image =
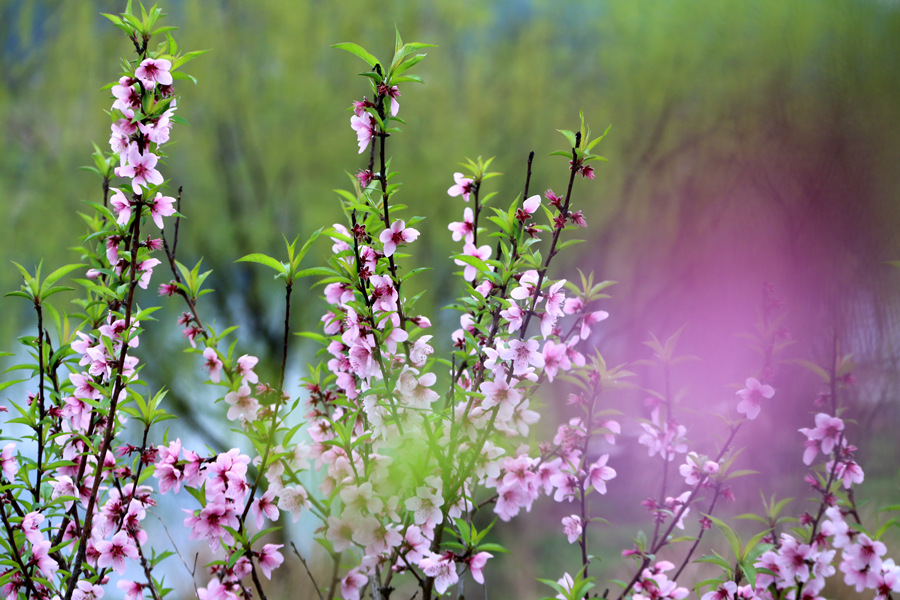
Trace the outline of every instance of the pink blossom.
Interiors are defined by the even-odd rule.
[[[843,559],[850,562],[853,568],[859,571],[875,572],[881,569],[882,563],[882,556],[886,555],[887,550],[886,546],[883,542],[876,540],[873,541],[867,534],[860,534],[855,542],[844,549],[843,554]]]
[[[466,243],[463,250],[464,255],[474,257],[484,261],[489,259],[492,253],[492,248],[488,245],[477,247],[470,243]],[[478,268],[459,259],[455,259],[454,263],[460,266],[464,266],[464,279],[470,282],[474,281],[478,272]]]
[[[385,96],[390,98],[390,112],[391,116],[396,116],[399,111],[399,103],[396,99],[401,96],[398,86],[390,86],[390,87],[383,83],[382,83],[377,86],[377,91],[380,96]]]
[[[327,303],[342,307],[353,300],[354,294],[352,286],[346,282],[337,282],[326,285],[324,291]]]
[[[515,407],[514,412],[506,424],[500,422],[496,423],[499,430],[515,435],[528,436],[529,426],[538,422],[540,418],[540,414],[529,409],[530,400],[526,398],[520,402]]]
[[[751,377],[746,380],[746,387],[736,393],[742,398],[737,407],[738,412],[745,415],[747,419],[754,420],[758,415],[760,411],[760,399],[771,399],[775,393],[774,389],[770,385],[762,384],[755,378]]]
[[[360,600],[360,593],[364,588],[368,580],[357,568],[352,568],[341,581],[341,595],[344,600]]]
[[[52,489],[51,496],[51,501],[61,497],[79,497],[79,491],[77,490],[71,477],[67,475],[60,475],[56,480],[51,482]],[[72,506],[74,502],[73,500],[68,500],[63,504],[68,511]]]
[[[133,541],[124,530],[119,530],[110,541],[104,540],[96,542],[95,547],[99,554],[97,565],[101,568],[111,567],[117,574],[123,574],[127,566],[126,559],[139,560],[139,555],[138,550]]]
[[[436,382],[436,375],[433,373],[426,373],[420,376],[416,376],[415,372],[411,370],[407,370],[401,374],[397,383],[397,387],[401,397],[407,404],[410,408],[426,409],[435,401],[439,399],[440,395],[435,391],[429,388]]]
[[[353,101],[353,110],[355,115],[360,116],[366,112],[366,108],[374,107],[374,104],[365,97],[364,97],[362,101]]]
[[[86,580],[78,581],[77,586],[72,596],[72,600],[100,600],[104,595],[104,589],[99,585],[92,584]]]
[[[364,188],[368,187],[371,182],[375,179],[375,175],[372,171],[368,169],[364,169],[357,172],[355,176],[358,181],[360,186]]]
[[[666,508],[668,508],[677,518],[676,527],[684,531],[684,520],[690,512],[690,508],[685,504],[692,493],[690,490],[683,493],[679,496],[677,498],[667,497],[665,501]]]
[[[376,125],[374,120],[368,112],[362,112],[361,114],[352,116],[350,121],[352,129],[357,133],[359,153],[364,151],[375,134],[376,130]]]
[[[486,396],[482,402],[482,408],[487,411],[495,406],[499,406],[497,417],[500,421],[505,421],[511,418],[513,414],[514,408],[519,402],[521,397],[518,391],[513,388],[515,381],[509,382],[504,378],[500,378],[494,381],[485,381],[480,386],[478,390]]]
[[[896,565],[893,559],[888,559],[883,561],[880,571],[872,578],[872,587],[876,590],[877,594],[874,600],[888,600],[895,593],[900,592],[900,566]]]
[[[121,112],[126,116],[126,121],[130,122],[134,109],[140,108],[141,102],[140,92],[134,86],[136,80],[130,77],[124,76],[119,79],[118,83],[112,87],[111,92],[116,99],[112,108]],[[115,153],[115,148],[112,149]]]
[[[427,343],[433,336],[429,335],[425,335],[416,340],[410,350],[410,361],[413,366],[418,367],[424,366],[428,356],[434,352],[434,348]]]
[[[514,332],[520,329],[524,320],[525,312],[518,306],[514,300],[510,300],[510,307],[501,311],[500,316],[508,321],[508,333],[512,334]]]
[[[606,482],[616,477],[617,472],[606,464],[609,458],[609,454],[604,454],[595,462],[588,467],[587,479],[585,481],[585,485],[591,485],[595,490],[601,494],[606,494]]]
[[[431,552],[429,552],[419,561],[418,565],[426,576],[434,578],[435,589],[439,594],[443,594],[449,587],[458,582],[458,576],[452,554],[448,553],[442,555]]]
[[[360,513],[369,513],[373,514],[381,511],[384,503],[375,493],[371,482],[366,482],[360,485],[356,485],[350,484],[341,489],[340,496],[344,504],[346,510],[351,510]]]
[[[52,579],[59,569],[59,565],[55,559],[48,554],[52,544],[50,540],[42,540],[32,546],[32,563],[36,565],[42,574],[48,579]]]
[[[561,290],[567,281],[563,279],[553,284],[544,294],[546,301],[546,312],[551,315],[554,319],[563,316],[564,314],[562,307],[565,301],[565,293]]]
[[[174,198],[157,193],[156,197],[152,200],[148,201],[148,205],[152,219],[160,230],[164,229],[163,217],[174,215],[176,211],[173,205],[176,202]]]
[[[523,300],[527,298],[531,298],[535,292],[539,278],[537,270],[531,269],[522,274],[519,280],[519,284],[510,294],[511,297],[517,300]]]
[[[574,585],[574,581],[571,575],[564,573],[563,577],[559,579],[556,583],[562,587],[565,591],[567,593],[571,591]],[[560,593],[555,597],[561,600],[566,600],[566,595]]]
[[[336,255],[351,249],[351,247],[347,240],[352,239],[350,233],[344,225],[337,223],[333,225],[333,230],[342,237],[331,237],[334,243],[332,246],[332,252]]]
[[[474,179],[464,177],[462,173],[456,172],[454,176],[455,185],[451,186],[448,190],[448,195],[452,197],[459,196],[461,195],[464,201],[468,202],[470,195],[474,190]]]
[[[475,240],[475,217],[468,205],[463,212],[463,220],[451,223],[446,227],[453,233],[453,241],[457,242],[464,239],[466,244],[472,244]]]
[[[157,59],[147,58],[141,62],[140,66],[135,71],[135,75],[143,84],[147,88],[153,88],[156,83],[166,86],[173,84],[173,78],[170,72],[171,66],[171,61],[164,59]]]
[[[556,489],[554,493],[554,501],[559,502],[565,500],[569,502],[573,501],[578,493],[579,487],[579,480],[572,473],[564,471],[559,471],[553,474],[550,480],[552,484]]]
[[[825,413],[818,413],[815,418],[816,427],[814,429],[802,428],[799,431],[807,436],[808,442],[814,442],[811,446],[807,446],[807,450],[804,454],[804,463],[810,465],[817,455],[816,448],[816,443],[823,454],[830,454],[839,440],[844,429],[844,423],[839,417],[834,417]]]
[[[784,533],[781,537],[781,545],[779,549],[779,557],[775,560],[779,566],[782,577],[786,580],[791,580],[796,579],[802,582],[808,581],[810,577],[810,571],[809,566],[816,551],[810,545],[798,543],[791,535]]]
[[[207,496],[219,501],[222,496],[232,500],[241,499],[250,490],[246,478],[247,467],[250,462],[250,457],[242,453],[235,448],[217,455],[215,461],[207,466],[204,472],[207,478]]]
[[[542,353],[544,361],[544,372],[547,376],[549,381],[552,382],[556,376],[559,370],[568,371],[572,366],[567,354],[568,348],[565,344],[560,343],[556,343],[551,340],[547,340],[544,345]]]
[[[262,550],[258,555],[258,561],[260,568],[267,579],[271,579],[271,572],[282,564],[284,559],[279,550],[284,544],[265,544]]]
[[[184,519],[184,524],[191,532],[189,539],[207,539],[211,551],[216,551],[222,542],[229,545],[234,543],[234,538],[224,527],[228,527],[236,530],[239,525],[239,520],[233,504],[225,501],[225,496],[217,496],[214,500],[209,502],[196,516],[192,515]]]
[[[494,556],[487,552],[482,551],[477,553],[469,558],[467,561],[471,573],[474,580],[480,584],[484,584],[484,580],[483,569],[488,559],[492,558]]]
[[[701,459],[696,452],[689,452],[686,456],[686,460],[684,464],[680,465],[679,470],[687,485],[691,486],[695,485],[705,478],[706,474],[702,471],[699,463]],[[716,465],[716,470],[718,469],[718,465]]]
[[[184,485],[191,487],[199,487],[203,482],[204,477],[201,468],[203,461],[197,453],[185,449],[183,452],[186,461],[183,474],[183,479]]]
[[[211,347],[206,347],[203,352],[203,356],[206,360],[204,366],[209,373],[210,379],[213,383],[219,383],[220,381],[223,364],[216,350]]]
[[[179,437],[175,440],[170,442],[168,446],[160,445],[157,446],[157,463],[177,464],[179,455],[181,451],[181,442]]]
[[[828,518],[822,522],[821,529],[822,534],[832,538],[831,545],[836,548],[842,548],[848,546],[852,541],[850,535],[850,528],[844,519],[840,508],[836,506],[832,506],[825,510],[825,514]]]
[[[13,442],[9,442],[0,453],[0,471],[10,482],[18,471],[18,465],[13,453],[16,448],[16,444]]]
[[[583,526],[582,521],[579,515],[573,514],[562,519],[563,532],[567,537],[569,543],[571,544],[578,540],[583,531]]]
[[[251,505],[251,511],[254,516],[257,529],[262,530],[265,523],[266,518],[274,522],[278,520],[280,515],[280,511],[274,502],[275,492],[273,489],[269,489],[260,497],[255,499]]]
[[[251,391],[248,383],[242,383],[237,391],[228,392],[225,397],[225,402],[230,405],[226,417],[230,420],[240,420],[244,422],[248,422],[256,420],[259,409],[259,404],[257,399],[251,396]]]
[[[219,579],[214,577],[209,583],[206,588],[198,588],[198,600],[238,600],[239,596],[232,590],[235,584],[223,584]]]
[[[487,298],[494,287],[493,283],[489,280],[486,279],[473,288],[473,291],[478,294],[483,298]]]
[[[289,512],[292,516],[292,521],[297,522],[302,511],[308,510],[310,505],[308,491],[298,483],[297,485],[286,487],[278,493],[279,499],[277,505],[279,509]]]
[[[141,186],[160,185],[165,181],[161,173],[155,167],[159,158],[148,150],[142,153],[139,150],[136,143],[129,148],[126,158],[126,164],[115,169],[116,176],[132,178],[132,187],[135,194],[142,194]]]
[[[171,117],[174,113],[174,108],[165,111],[159,118],[146,122],[140,122],[136,125],[145,136],[150,141],[158,145],[161,145],[169,141],[172,124]]]
[[[258,375],[252,370],[258,362],[258,357],[244,354],[237,359],[237,372],[245,382],[252,384],[258,383]]]
[[[131,215],[131,203],[122,191],[117,188],[110,188],[113,192],[113,194],[109,201],[110,205],[117,216],[116,222],[120,225],[125,225],[130,221]]]
[[[418,563],[430,547],[430,542],[422,533],[421,529],[416,525],[410,525],[407,529],[404,539],[404,546],[407,550],[405,556],[410,563]]]
[[[448,229],[452,232],[452,239],[457,242],[463,240],[468,244],[474,242],[475,225],[474,224],[474,214],[470,207],[464,208],[464,218],[462,222],[452,222],[448,225]]]
[[[401,525],[385,525],[381,523],[376,519],[369,517],[374,523],[369,540],[365,545],[365,550],[366,555],[373,556],[390,554],[394,548],[398,547],[402,544],[404,539],[400,533]]]
[[[152,257],[141,262],[137,266],[137,272],[140,273],[138,284],[142,289],[147,289],[152,275],[153,269],[162,262],[158,259]]]
[[[606,440],[610,445],[615,445],[616,441],[615,435],[621,435],[621,426],[617,420],[603,420],[600,424],[600,428],[607,430],[604,434]]]
[[[117,582],[117,588],[125,592],[125,600],[142,600],[143,596],[143,589],[144,585],[134,581],[126,580],[122,579]]]
[[[26,539],[34,545],[38,544],[43,541],[43,537],[40,531],[39,526],[45,519],[44,515],[39,512],[36,511],[28,513],[24,516],[20,525],[24,534]]]
[[[393,222],[390,229],[383,230],[379,237],[384,246],[384,256],[389,257],[394,254],[398,245],[415,241],[420,233],[415,229],[406,227],[404,220],[398,220]]]
[[[351,547],[354,533],[356,528],[354,523],[344,515],[340,518],[332,515],[326,519],[327,526],[325,535],[326,539],[330,541],[335,551],[341,552]]]
[[[182,472],[172,464],[166,463],[161,463],[156,466],[153,474],[159,481],[159,490],[162,495],[173,489],[177,494],[180,489],[181,484]]]
[[[423,485],[416,488],[416,496],[408,498],[403,504],[406,508],[414,513],[414,524],[421,525],[429,521],[436,523],[440,523],[442,519],[442,513],[440,509],[444,502],[439,490],[431,485]]]
[[[586,314],[581,321],[580,338],[585,339],[590,335],[592,326],[608,318],[610,313],[602,310],[598,310]]]
[[[504,360],[509,360],[513,361],[513,375],[520,376],[526,372],[529,364],[539,368],[544,367],[545,362],[542,354],[538,351],[539,341],[532,339],[524,341],[514,339],[509,342],[508,347],[499,351],[499,357]]]
[[[540,195],[534,195],[526,199],[523,203],[523,211],[529,215],[533,215],[540,206],[541,204],[541,199]]]
[[[827,472],[831,472],[834,468],[835,477],[842,480],[842,483],[845,489],[849,489],[854,484],[861,484],[864,480],[864,473],[860,465],[851,459],[839,460],[835,467],[834,461],[829,461],[826,465]]]
[[[701,597],[701,600],[735,600],[737,597],[737,584],[733,581],[726,581],[718,586],[716,590],[708,592]]]

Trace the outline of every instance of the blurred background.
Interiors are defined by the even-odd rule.
[[[428,315],[460,293],[447,256],[456,250],[445,223],[460,219],[463,204],[445,194],[464,158],[496,156],[493,168],[504,175],[485,184],[505,206],[522,190],[527,154],[536,151],[532,190],[565,189],[565,160],[546,156],[566,144],[556,129],[577,129],[579,109],[596,132],[613,125],[599,151],[611,161],[598,167],[596,181],[577,181],[574,204],[587,216],[586,243],[559,257],[558,274],[577,279],[576,267],[618,282],[604,308],[612,314],[591,340],[613,366],[649,357],[648,334],[666,337],[685,324],[680,347],[699,358],[674,375],[690,437],[702,449],[714,451],[709,415],[733,409],[735,388],[762,365],[738,334],[751,330],[763,303],[763,284],[774,284],[793,344],[782,358],[829,362],[835,338],[857,363],[855,383],[844,394],[856,423],[850,433],[868,477],[860,495],[880,504],[900,499],[897,470],[900,378],[900,270],[889,263],[900,258],[900,3],[895,0],[691,0],[459,0],[352,2],[331,0],[171,1],[163,5],[181,48],[211,50],[184,68],[199,84],[179,83],[179,113],[191,126],[176,126],[163,173],[184,192],[179,259],[215,270],[200,308],[222,325],[240,324],[253,352],[274,372],[280,347],[281,293],[265,271],[233,261],[251,251],[279,255],[284,242],[341,219],[335,188],[348,186],[347,174],[365,166],[349,123],[351,102],[368,93],[361,61],[328,45],[353,40],[381,58],[392,52],[395,25],[406,40],[437,44],[416,70],[427,84],[403,86],[400,115],[409,125],[389,142],[410,214],[425,216],[414,257],[434,269],[416,280],[428,293],[419,305]],[[77,168],[90,163],[91,142],[108,147],[110,93],[99,89],[118,77],[119,58],[131,52],[130,43],[99,12],[121,12],[125,2],[0,0],[0,253],[30,267],[43,257],[49,267],[79,260],[69,249],[83,229],[76,213],[102,198],[97,177]],[[740,459],[768,475],[748,479],[732,512],[759,510],[759,493],[803,496],[800,427],[811,425],[812,400],[821,389],[813,376],[786,361],[769,378],[779,392],[752,431],[737,442],[748,449]],[[543,516],[504,534],[506,543],[536,548],[515,558],[519,576],[511,564],[488,580],[495,597],[538,597],[532,576],[557,579],[578,557],[558,531],[568,507],[542,506]],[[171,336],[142,337],[146,379],[169,382],[173,404],[213,447],[230,443],[202,413],[209,393],[187,382],[199,375],[197,364],[165,349],[181,336],[174,322],[182,307],[167,301],[158,318],[171,324]],[[608,574],[623,574],[618,554],[635,530],[602,529],[594,548]],[[17,299],[3,299],[0,332],[6,350],[31,324],[31,310]],[[598,515],[621,514],[646,529],[649,520],[627,491],[617,497],[611,484],[610,496],[597,504]],[[609,461],[621,473],[654,480],[658,466],[640,453],[622,453]],[[317,329],[321,291],[314,288],[294,304],[295,329]],[[292,351],[295,384],[316,350],[298,339]],[[642,396],[633,392],[609,399],[620,409],[640,416]],[[18,288],[16,270],[0,268],[0,290]],[[457,326],[453,313],[432,319],[444,336]],[[331,244],[321,242],[308,262],[326,257]],[[563,397],[543,399],[565,418]]]

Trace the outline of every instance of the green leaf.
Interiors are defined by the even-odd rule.
[[[830,375],[829,372],[813,362],[801,359],[793,359],[786,362],[797,364],[806,368],[820,377],[825,383],[829,383],[830,379]]]
[[[376,65],[380,65],[378,59],[363,48],[357,44],[350,42],[343,42],[341,43],[333,44],[332,47],[344,50],[357,56],[367,63],[370,67],[374,69]]]
[[[323,228],[319,228],[319,229],[313,232],[308,240],[304,243],[296,257],[292,262],[292,266],[298,265],[300,261],[304,258],[312,244],[319,236],[322,232]]]
[[[251,262],[261,264],[270,268],[281,274],[285,274],[286,270],[285,266],[279,261],[266,255],[259,253],[252,253],[238,259],[236,262]]]
[[[717,554],[715,555],[706,555],[699,558],[694,561],[697,562],[715,564],[723,568],[726,572],[730,572],[731,566],[726,560]]]
[[[170,70],[174,71],[184,64],[193,59],[210,51],[208,50],[198,50],[189,52],[177,58],[172,61],[172,66]]]
[[[484,551],[506,553],[511,552],[497,543],[486,543],[484,544],[479,544],[477,549],[480,551]]]
[[[568,140],[570,147],[575,147],[576,141],[576,134],[569,130],[557,130]],[[571,155],[571,152],[564,152],[563,154],[567,155]]]
[[[743,469],[745,470],[740,470],[729,473],[725,480],[728,480],[744,476],[751,475],[759,474],[759,471],[748,469]]]
[[[711,520],[724,535],[734,555],[738,559],[740,559],[742,555],[742,548],[740,540],[737,534],[722,520],[710,515],[704,515]]]

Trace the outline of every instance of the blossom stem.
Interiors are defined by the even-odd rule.
[[[15,551],[10,553],[12,557],[18,564],[20,571],[23,575],[25,585],[29,592],[29,597],[39,597],[33,583],[31,575],[31,571],[27,569],[22,559],[21,553]],[[6,513],[5,504],[5,498],[0,500],[0,520],[2,520],[9,542],[10,548],[16,548],[14,533]]]
[[[649,552],[644,552],[642,560],[640,565],[632,578],[617,598],[617,600],[623,600],[640,578],[643,570],[649,566],[651,560],[649,557],[657,554],[668,542],[669,536],[684,513],[688,508],[709,476],[705,476],[697,482],[688,497],[679,509],[673,516],[667,529],[655,544],[651,545]],[[733,426],[728,438],[719,451],[714,462],[720,462],[729,449],[741,426],[740,424]]]
[[[675,574],[671,579],[675,582],[689,562],[693,554],[696,550],[706,530],[702,526],[693,544],[689,550]],[[720,495],[721,484],[717,484],[715,488],[714,495],[706,514],[712,514]]]
[[[379,138],[380,182],[382,198],[384,227],[389,231],[391,227],[389,212],[389,195],[387,190],[386,153],[386,139],[389,134],[384,131],[379,131]],[[393,253],[388,259],[391,278],[398,297],[397,310],[401,329],[406,332],[406,319],[403,310],[400,279],[397,274],[397,269]],[[379,97],[378,106],[379,115],[384,119],[384,94]],[[407,359],[409,358],[410,350],[409,340],[405,340],[403,343]]]
[[[541,294],[540,290],[546,273],[549,267],[550,262],[557,252],[556,250],[559,238],[564,227],[554,228],[550,248],[538,273],[538,280],[533,294],[531,300],[531,307],[527,312],[519,336],[520,340],[524,339],[528,326],[533,315],[539,298]],[[567,217],[576,173],[575,165],[577,160],[577,150],[580,145],[581,137],[580,132],[577,132],[575,145],[572,150],[573,164],[571,169],[565,197],[564,204],[560,209],[559,216],[564,224]]]
[[[251,555],[250,561],[251,567],[251,576],[257,591],[261,600],[267,600],[267,597],[263,589],[261,580],[259,578],[256,567]],[[250,554],[250,550],[248,546],[247,551]]]
[[[39,366],[39,387],[37,399],[40,418],[36,427],[37,439],[37,454],[35,483],[32,493],[35,503],[40,502],[40,487],[43,468],[43,454],[44,450],[43,427],[45,416],[45,399],[44,386],[45,380],[43,310],[40,302],[41,298],[35,298],[35,303],[34,307],[37,314],[38,323],[37,350]]]
[[[243,531],[243,526],[249,512],[260,482],[265,472],[269,455],[273,446],[278,428],[278,415],[284,399],[284,382],[288,349],[288,338],[290,330],[290,304],[293,282],[289,279],[286,284],[285,297],[285,312],[282,359],[279,384],[277,391],[278,396],[275,402],[271,407],[272,415],[265,447],[258,470],[249,494],[243,511],[240,517],[239,531]]]
[[[122,334],[122,346],[115,367],[116,376],[110,400],[110,404],[106,417],[106,427],[97,457],[97,470],[86,508],[84,521],[79,539],[75,562],[72,568],[65,595],[64,600],[71,600],[80,577],[86,553],[88,539],[92,532],[94,510],[99,493],[105,456],[109,450],[115,431],[117,402],[125,387],[123,374],[128,348],[128,338],[131,330],[135,291],[138,283],[137,267],[140,233],[141,211],[142,204],[139,194],[136,198],[136,211],[132,218],[130,235],[131,250],[128,293],[125,305],[125,316]],[[86,457],[82,457],[82,467],[86,461]]]
[[[319,600],[324,600],[322,593],[312,573],[309,568],[308,564],[305,559],[301,556],[295,545],[291,540],[290,545],[294,553],[300,561],[307,573],[316,591]]]
[[[664,379],[664,388],[665,392],[663,401],[666,411],[663,422],[668,423],[672,415],[672,405],[670,393],[671,379],[668,363],[663,363]],[[664,446],[663,451],[666,453],[663,461],[663,469],[661,481],[661,488],[659,496],[658,506],[664,506],[665,502],[671,452],[675,452]],[[655,519],[654,535],[651,547],[656,546],[661,525],[661,520]]]

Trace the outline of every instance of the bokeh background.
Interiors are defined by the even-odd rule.
[[[561,273],[575,278],[577,267],[618,282],[604,308],[612,315],[592,340],[612,365],[648,358],[648,333],[667,337],[684,324],[683,352],[701,357],[674,375],[691,438],[711,452],[710,416],[733,406],[734,388],[761,365],[738,334],[751,330],[762,303],[764,282],[773,284],[784,304],[784,325],[795,342],[783,358],[830,361],[835,338],[859,365],[846,396],[867,480],[861,495],[874,504],[900,501],[897,466],[900,413],[900,270],[889,263],[900,258],[900,5],[896,0],[643,0],[457,0],[353,2],[332,0],[172,1],[163,6],[183,48],[211,50],[185,68],[199,84],[180,83],[179,114],[191,124],[175,129],[164,174],[185,189],[180,259],[214,269],[202,308],[222,324],[238,323],[265,367],[273,370],[280,343],[278,289],[267,273],[233,261],[250,252],[278,254],[284,242],[341,218],[335,189],[361,166],[347,107],[367,91],[359,60],[328,45],[353,40],[381,57],[392,51],[395,25],[406,40],[437,44],[416,70],[427,83],[402,88],[401,115],[409,125],[391,141],[395,167],[404,183],[401,200],[425,218],[415,257],[434,270],[418,279],[427,312],[445,305],[459,292],[446,257],[455,250],[445,224],[460,217],[462,204],[445,193],[465,157],[492,156],[503,177],[489,182],[505,204],[521,192],[528,151],[536,151],[533,190],[564,187],[567,165],[548,154],[565,144],[555,129],[576,129],[580,109],[596,132],[613,125],[600,149],[609,159],[592,182],[577,182],[576,203],[588,219],[587,243],[559,257]],[[90,163],[91,142],[106,147],[109,93],[99,89],[117,77],[119,59],[131,46],[99,12],[120,12],[125,2],[0,0],[0,253],[25,265],[70,263],[84,201],[101,198],[97,177],[77,168]],[[784,362],[772,376],[779,394],[743,443],[747,465],[766,471],[766,477],[748,478],[733,512],[759,509],[759,493],[807,496],[802,486],[802,439],[795,428],[809,425],[818,383],[794,363]],[[538,597],[533,577],[556,578],[578,558],[556,530],[567,508],[542,506],[539,518],[501,534],[509,544],[528,548],[488,580],[495,597]],[[173,405],[212,447],[229,445],[229,433],[209,419],[209,392],[196,385],[198,366],[168,348],[180,335],[173,321],[181,308],[170,302],[158,318],[172,323],[171,334],[142,339],[146,379],[168,382]],[[635,524],[603,530],[594,544],[608,574],[622,573],[617,552],[627,545]],[[4,299],[0,326],[5,350],[30,324],[28,307],[16,299]],[[597,509],[648,528],[638,496],[611,493]],[[659,467],[639,453],[622,451],[612,462],[623,476],[654,481]],[[305,291],[294,307],[296,330],[317,328],[320,289]],[[298,339],[292,349],[295,382],[314,351]],[[609,399],[628,413],[641,414],[639,393]],[[16,270],[0,267],[0,290],[18,287]],[[444,335],[457,326],[454,313],[433,319]],[[326,257],[330,244],[319,243],[310,259]],[[562,398],[544,400],[565,419]]]

